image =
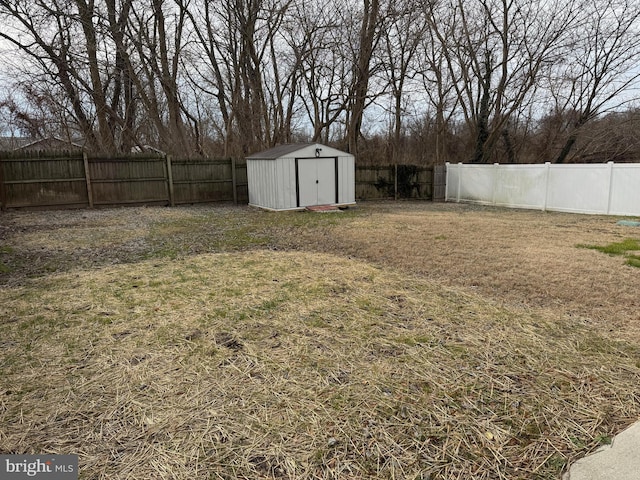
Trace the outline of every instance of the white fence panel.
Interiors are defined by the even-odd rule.
[[[519,208],[528,208],[593,214],[640,215],[640,164],[616,164],[610,162],[606,164],[581,164],[559,165],[543,164],[521,165],[479,165],[447,164],[447,201],[463,201]]]
[[[575,164],[571,165],[552,165],[549,174],[549,183],[547,209],[551,210],[584,213],[607,213],[608,206],[610,179],[610,168],[608,164],[593,165]]]
[[[445,201],[460,201],[459,191],[460,174],[460,170],[457,165],[446,164],[445,173]]]
[[[612,173],[610,200],[610,214],[615,215],[640,215],[640,164],[619,164],[614,167]]]
[[[494,199],[492,203],[502,206],[510,206],[520,208],[544,208],[545,200],[545,184],[547,172],[545,165],[525,165],[521,166],[509,165],[499,166],[496,164],[493,168],[496,173],[496,177]]]
[[[459,192],[460,198],[469,199],[478,203],[484,203],[491,202],[492,194],[495,182],[494,177],[494,172],[490,169],[482,168],[485,166],[475,165],[460,165],[460,173]]]

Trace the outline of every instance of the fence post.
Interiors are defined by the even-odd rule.
[[[606,214],[609,215],[610,213],[613,189],[612,181],[613,183],[613,172],[614,162],[611,161],[607,162],[608,170],[608,186],[607,203]]]
[[[543,202],[542,211],[545,212],[547,211],[548,198],[549,186],[550,166],[551,166],[550,162],[545,162],[544,189],[544,198]]]
[[[7,207],[6,202],[7,204],[6,192],[4,180],[4,171],[3,160],[1,156],[0,159],[0,209],[4,211]]]
[[[93,201],[93,196],[91,180],[90,172],[89,167],[88,157],[86,152],[83,152],[83,165],[84,163],[85,176],[87,192],[88,204],[89,208],[94,208]]]
[[[234,205],[237,205],[238,201],[237,188],[237,179],[236,164],[235,157],[231,157],[231,162],[232,184],[232,189],[233,201]]]
[[[172,169],[171,156],[166,154],[165,158],[166,162],[167,178],[168,184],[169,202],[171,207],[175,207],[174,194],[174,189],[172,173]]]
[[[445,186],[444,201],[446,202],[448,201],[449,193],[449,180],[450,162],[445,162]]]
[[[394,165],[394,200],[398,200],[398,165],[396,162]]]
[[[459,162],[457,167],[458,173],[457,197],[456,200],[458,204],[460,201],[461,196],[460,191],[461,193],[461,187],[462,167],[462,162]]]
[[[494,163],[493,166],[493,172],[492,193],[492,197],[491,202],[495,207],[496,201],[496,193],[498,181],[499,165],[500,167],[499,163]]]

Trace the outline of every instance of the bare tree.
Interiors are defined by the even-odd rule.
[[[115,0],[105,0],[109,30],[114,44],[115,54],[113,66],[113,73],[107,81],[107,88],[112,91],[110,106],[110,110],[113,114],[110,120],[110,128],[114,130],[120,129],[120,138],[116,141],[121,151],[128,152],[132,150],[137,143],[136,134],[137,94],[134,81],[135,73],[132,60],[130,54],[131,48],[128,43],[126,36],[127,23],[133,4],[133,0],[124,0],[117,4]],[[114,135],[117,140],[118,135]]]
[[[221,125],[219,129],[227,138],[225,150],[241,154],[291,140],[291,127],[295,111],[296,94],[301,75],[299,66],[305,48],[299,48],[288,17],[292,0],[226,0],[217,4],[209,2],[195,3],[187,10],[197,42],[192,49],[203,52],[205,61],[196,62],[194,66],[201,84],[200,90],[215,99],[220,111]]]
[[[347,132],[348,151],[356,156],[358,152],[358,141],[361,134],[362,124],[365,109],[368,103],[370,94],[369,89],[369,83],[373,74],[372,61],[374,53],[380,39],[382,17],[380,13],[381,9],[380,0],[363,0],[363,7],[360,13],[360,26],[358,39],[354,54],[352,82],[349,94]]]
[[[38,0],[29,3],[16,0],[0,0],[0,16],[5,26],[0,32],[0,36],[18,49],[23,55],[24,62],[18,68],[22,69],[21,76],[29,78],[28,82],[33,89],[42,88],[44,94],[49,87],[57,91],[52,94],[59,93],[58,108],[72,114],[89,147],[100,148],[100,140],[93,132],[91,113],[83,102],[82,95],[82,84],[83,76],[79,71],[78,56],[83,48],[78,48],[79,31],[73,17],[72,3],[56,0],[49,2]]]
[[[403,134],[403,122],[405,115],[406,85],[417,75],[419,68],[416,62],[418,49],[429,27],[420,13],[417,2],[409,0],[389,3],[384,15],[386,19],[382,35],[381,62],[383,75],[390,91],[392,102],[392,131],[390,143],[392,162],[399,163],[401,155],[401,141]]]
[[[199,3],[194,2],[186,9],[196,41],[191,44],[192,60],[190,66],[195,74],[186,73],[196,94],[196,98],[204,94],[208,97],[214,99],[217,109],[217,113],[213,113],[210,109],[203,107],[207,113],[208,119],[217,136],[224,139],[223,155],[228,156],[230,152],[229,146],[235,139],[233,123],[235,116],[232,106],[233,100],[233,92],[237,91],[237,82],[234,78],[234,74],[238,71],[237,64],[237,43],[235,39],[237,34],[231,21],[232,13],[230,9],[214,10],[214,3],[206,1]],[[195,100],[196,105],[200,108],[201,102]]]
[[[460,0],[450,0],[429,7],[431,27],[435,37],[443,46],[443,53],[457,97],[457,104],[468,127],[475,140],[475,145],[471,160],[475,162],[487,162],[491,160],[499,140],[509,141],[509,127],[511,118],[528,105],[531,98],[535,93],[540,75],[559,58],[565,45],[565,36],[574,28],[579,10],[576,0],[560,0],[549,2],[532,0],[517,3],[512,0],[483,0],[472,4],[464,3]]]
[[[127,30],[127,39],[133,47],[138,58],[139,73],[131,78],[153,128],[146,128],[146,140],[157,145],[163,150],[170,153],[188,153],[194,149],[188,139],[187,129],[183,116],[183,107],[179,89],[180,68],[180,58],[183,47],[183,37],[186,14],[186,5],[179,0],[174,4],[168,4],[163,0],[151,0],[150,9],[132,8]]]
[[[623,106],[640,77],[635,65],[640,52],[640,6],[630,0],[607,0],[595,3],[584,0],[399,0],[395,2],[334,0],[318,3],[293,0],[117,0],[0,0],[0,37],[19,57],[11,66],[19,92],[13,104],[3,97],[8,120],[37,135],[81,136],[89,149],[105,152],[124,152],[149,144],[172,153],[219,153],[237,155],[296,140],[304,129],[314,141],[334,142],[356,154],[365,139],[379,151],[390,151],[393,161],[399,160],[407,134],[408,104],[425,120],[412,122],[413,135],[428,135],[434,146],[422,156],[437,162],[462,157],[475,162],[518,161],[523,144],[534,145],[549,140],[544,159],[569,160],[580,145],[591,150],[604,134],[580,138],[588,125],[604,113]],[[372,104],[389,112],[390,133],[385,137],[366,121]],[[535,120],[548,111],[552,115],[534,131]],[[550,128],[560,118],[559,129]]]
[[[450,123],[457,113],[458,101],[455,88],[460,79],[451,77],[456,71],[448,67],[451,60],[445,44],[440,40],[448,38],[452,35],[457,27],[454,22],[443,22],[436,26],[432,24],[435,18],[449,19],[446,15],[442,15],[434,13],[435,4],[428,0],[422,3],[423,13],[427,27],[418,51],[419,73],[426,96],[427,106],[426,119],[433,116],[434,128],[433,163],[442,164],[449,158],[446,154]],[[423,148],[427,148],[426,144]]]
[[[351,61],[349,60],[350,44],[345,37],[344,12],[340,12],[340,4],[333,2],[320,3],[309,2],[297,4],[294,12],[298,25],[298,36],[303,40],[300,45],[304,52],[301,56],[300,69],[301,78],[300,93],[300,101],[313,130],[311,136],[312,140],[328,143],[331,137],[332,128],[342,117],[346,111],[350,85]]]
[[[562,63],[557,64],[551,73],[550,89],[554,99],[556,112],[569,110],[578,113],[570,126],[565,143],[555,158],[555,163],[563,163],[567,160],[580,134],[582,128],[604,111],[618,108],[632,98],[624,93],[640,79],[637,63],[640,56],[640,4],[632,0],[609,0],[605,2],[592,2],[584,5],[580,31],[574,32],[570,46],[566,51]]]

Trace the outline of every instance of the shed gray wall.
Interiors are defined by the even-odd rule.
[[[338,198],[340,203],[350,204],[355,203],[355,161],[353,156],[343,156],[338,158],[338,168],[339,180],[338,184],[339,190],[338,189],[339,194]]]
[[[281,158],[273,160],[247,160],[247,172],[249,187],[249,203],[252,205],[274,209],[287,209],[296,208],[296,191],[295,164],[292,159]]]

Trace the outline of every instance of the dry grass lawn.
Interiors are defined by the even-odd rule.
[[[624,264],[626,260],[577,245],[605,245],[640,237],[640,229],[616,226],[616,218],[495,209],[467,205],[369,202],[339,214],[269,213],[242,207],[135,208],[87,211],[0,213],[0,453],[78,453],[82,479],[501,479],[559,478],[569,462],[597,448],[640,416],[640,269]]]

